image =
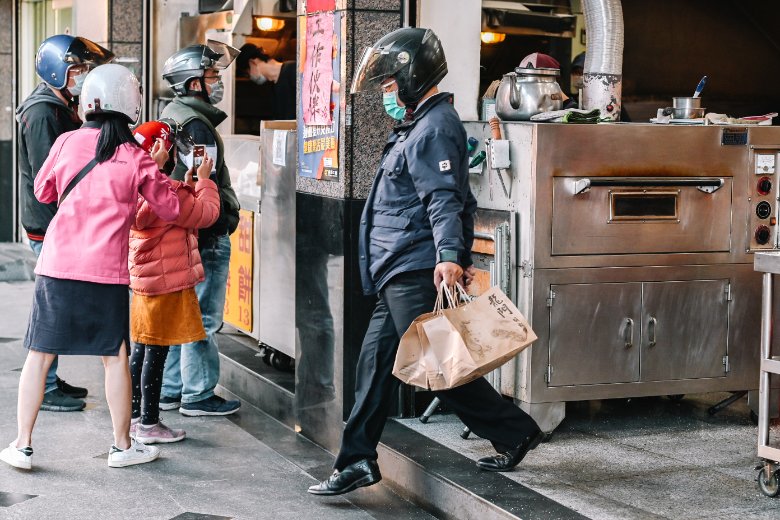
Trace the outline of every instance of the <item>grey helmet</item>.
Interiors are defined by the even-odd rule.
[[[161,76],[170,84],[176,95],[185,95],[189,94],[187,85],[191,79],[200,79],[201,87],[205,94],[206,89],[202,79],[206,70],[211,69],[221,70],[227,68],[241,51],[236,48],[215,40],[208,40],[206,45],[200,44],[187,47],[178,51],[166,60]]]

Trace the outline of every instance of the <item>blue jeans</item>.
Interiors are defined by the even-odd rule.
[[[182,403],[192,403],[201,401],[212,397],[219,378],[220,366],[218,350],[215,334],[222,324],[231,247],[229,236],[225,235],[218,238],[213,246],[200,250],[201,258],[205,273],[205,280],[195,287],[198,298],[205,331],[207,336],[205,340],[178,346],[170,346],[163,378],[162,395],[171,398],[181,397]]]
[[[47,372],[45,387],[45,394],[57,389],[57,376],[56,374],[58,366],[58,357],[55,356],[48,373]],[[30,239],[30,247],[37,257],[39,257],[42,249],[43,241],[41,241]]]

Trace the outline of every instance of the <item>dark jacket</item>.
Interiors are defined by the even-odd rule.
[[[21,210],[22,224],[27,233],[43,236],[56,212],[57,203],[41,204],[34,195],[34,180],[47,157],[55,141],[61,134],[78,129],[81,125],[81,121],[76,113],[55,95],[46,83],[41,83],[17,109],[16,114],[18,124],[18,165],[20,176]]]
[[[470,190],[465,130],[452,104],[452,94],[440,93],[430,98],[415,112],[413,120],[398,125],[393,130],[384,149],[380,165],[362,215],[359,234],[359,260],[364,293],[375,294],[395,275],[409,271],[432,268],[440,261],[450,260],[453,255],[464,269],[472,264],[471,251],[474,234],[474,214],[478,203]]]
[[[287,61],[282,64],[280,71],[279,77],[274,86],[274,95],[273,118],[276,120],[296,120],[296,62],[292,61]]]
[[[230,181],[229,172],[224,159],[224,148],[222,140],[215,127],[221,123],[227,116],[223,111],[195,96],[176,97],[161,113],[162,118],[171,118],[181,125],[192,136],[195,143],[210,146],[217,146],[217,155],[215,165],[216,176],[211,178],[217,185],[220,197],[220,215],[216,222],[211,227],[199,230],[198,241],[200,249],[211,246],[218,236],[233,233],[238,225],[239,215],[239,203]],[[180,158],[171,175],[172,179],[183,180],[188,168]]]

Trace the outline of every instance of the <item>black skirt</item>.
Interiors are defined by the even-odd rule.
[[[117,356],[123,341],[129,349],[129,294],[127,285],[105,284],[74,280],[61,279],[37,275],[33,303],[24,346],[31,350],[61,355],[86,355]]]

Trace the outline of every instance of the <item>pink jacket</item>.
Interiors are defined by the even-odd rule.
[[[137,293],[147,295],[156,295],[170,293],[193,287],[205,279],[198,247],[196,229],[210,226],[219,218],[220,208],[219,194],[215,183],[206,177],[198,181],[194,190],[183,182],[171,181],[179,198],[180,212],[179,216],[175,221],[167,222],[157,216],[148,201],[139,198],[135,225],[131,227],[130,240],[130,288]]]
[[[58,210],[47,231],[35,272],[40,275],[99,283],[129,285],[128,259],[129,231],[134,219],[139,192],[162,219],[173,220],[179,215],[179,201],[167,177],[159,171],[154,161],[140,147],[127,143],[118,148],[113,158],[97,165],[76,185]],[[59,136],[35,179],[34,194],[41,203],[56,202],[68,184],[86,164],[94,158],[100,129],[82,128]]]

